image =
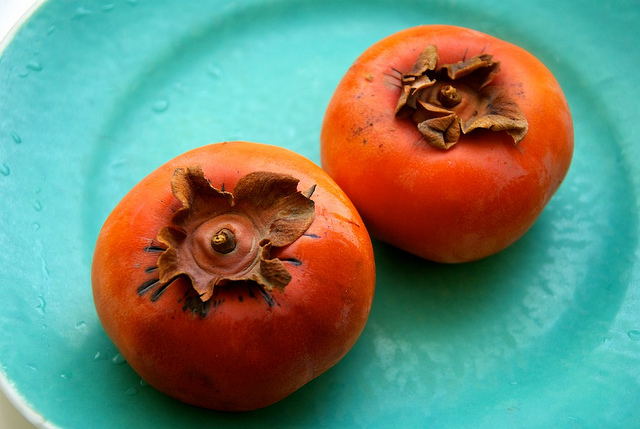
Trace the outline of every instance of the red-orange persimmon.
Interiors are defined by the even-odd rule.
[[[132,368],[149,384],[181,401],[208,408],[231,411],[256,409],[277,402],[337,363],[356,342],[368,317],[374,293],[375,273],[371,242],[363,222],[346,196],[321,168],[296,153],[278,147],[246,142],[228,142],[201,147],[179,156],[149,174],[124,197],[108,217],[98,237],[92,265],[92,286],[97,312],[104,329]]]
[[[348,70],[336,90],[326,111],[321,136],[321,158],[323,167],[353,201],[373,236],[427,259],[442,262],[464,262],[486,257],[511,245],[530,228],[563,180],[569,168],[573,152],[573,127],[569,107],[560,86],[550,71],[530,53],[512,44],[473,30],[453,26],[433,25],[407,29],[379,41],[364,52]]]

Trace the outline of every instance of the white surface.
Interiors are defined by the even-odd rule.
[[[32,429],[36,428],[26,420],[8,400],[4,393],[0,393],[0,429]]]
[[[3,41],[5,37],[12,33],[14,27],[38,0],[0,0],[0,47],[4,45]],[[0,429],[32,429],[36,427],[29,423],[26,418],[22,416],[9,400],[4,392],[0,391]]]
[[[37,1],[38,0],[0,0],[0,41],[11,31],[14,26]]]

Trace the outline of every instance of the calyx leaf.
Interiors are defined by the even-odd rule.
[[[436,45],[430,45],[419,55],[410,72],[401,75],[401,91],[395,111],[397,118],[411,118],[415,123],[429,145],[442,149],[448,149],[457,143],[461,135],[480,128],[496,131],[506,131],[517,145],[524,138],[528,130],[528,122],[518,105],[508,94],[504,88],[490,84],[500,69],[500,63],[493,60],[492,55],[482,54],[451,64],[438,65],[439,58]]]
[[[233,193],[213,187],[199,166],[175,169],[172,181],[172,193],[183,204],[172,216],[171,223],[158,233],[157,239],[168,247],[158,258],[160,282],[167,283],[179,276],[187,276],[203,302],[210,299],[216,286],[231,281],[255,281],[266,291],[283,290],[292,278],[283,262],[271,256],[272,247],[282,247],[293,243],[310,227],[315,215],[314,203],[310,198],[314,188],[304,193],[297,191],[299,181],[292,176],[268,172],[253,172],[239,179]]]

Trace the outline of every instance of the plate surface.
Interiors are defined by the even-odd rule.
[[[589,1],[528,1],[518,5],[502,1],[325,1],[267,0],[160,2],[146,0],[46,1],[22,27],[0,55],[0,247],[0,277],[4,290],[0,306],[0,362],[5,388],[34,422],[49,427],[87,428],[223,426],[228,427],[640,427],[640,273],[638,265],[639,91],[634,72],[640,65],[639,7],[636,1],[618,1],[615,6]],[[507,251],[475,263],[447,267],[427,262],[375,241],[378,276],[376,296],[368,325],[355,347],[338,365],[291,396],[267,409],[241,414],[211,412],[181,404],[153,390],[133,372],[103,332],[93,308],[90,286],[90,263],[97,232],[113,206],[139,180],[165,161],[195,146],[218,141],[242,139],[286,146],[319,163],[319,133],[324,110],[342,74],[364,49],[382,37],[410,26],[435,22],[472,27],[518,44],[540,58],[558,78],[569,100],[575,123],[575,157],[566,181],[532,229]]]

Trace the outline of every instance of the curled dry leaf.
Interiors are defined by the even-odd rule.
[[[415,123],[427,142],[431,146],[442,149],[449,149],[458,142],[461,133],[465,134],[479,128],[506,132],[513,137],[515,145],[527,135],[528,122],[517,104],[502,87],[489,85],[500,70],[500,63],[493,60],[492,55],[483,54],[452,64],[438,65],[438,52],[436,46],[430,45],[419,55],[410,72],[401,76],[402,89],[396,108],[396,116],[400,118],[410,117]]]
[[[162,229],[156,238],[168,247],[157,260],[161,283],[167,283],[182,275],[187,276],[203,302],[212,297],[214,286],[231,281],[247,280],[256,282],[267,291],[282,290],[291,281],[291,276],[283,262],[276,258],[271,258],[271,248],[290,245],[305,232],[314,220],[314,202],[310,199],[314,187],[302,193],[297,190],[298,180],[288,175],[266,172],[249,173],[238,181],[233,194],[213,187],[200,167],[176,168],[172,180],[172,193],[183,205],[172,215],[172,224]]]

